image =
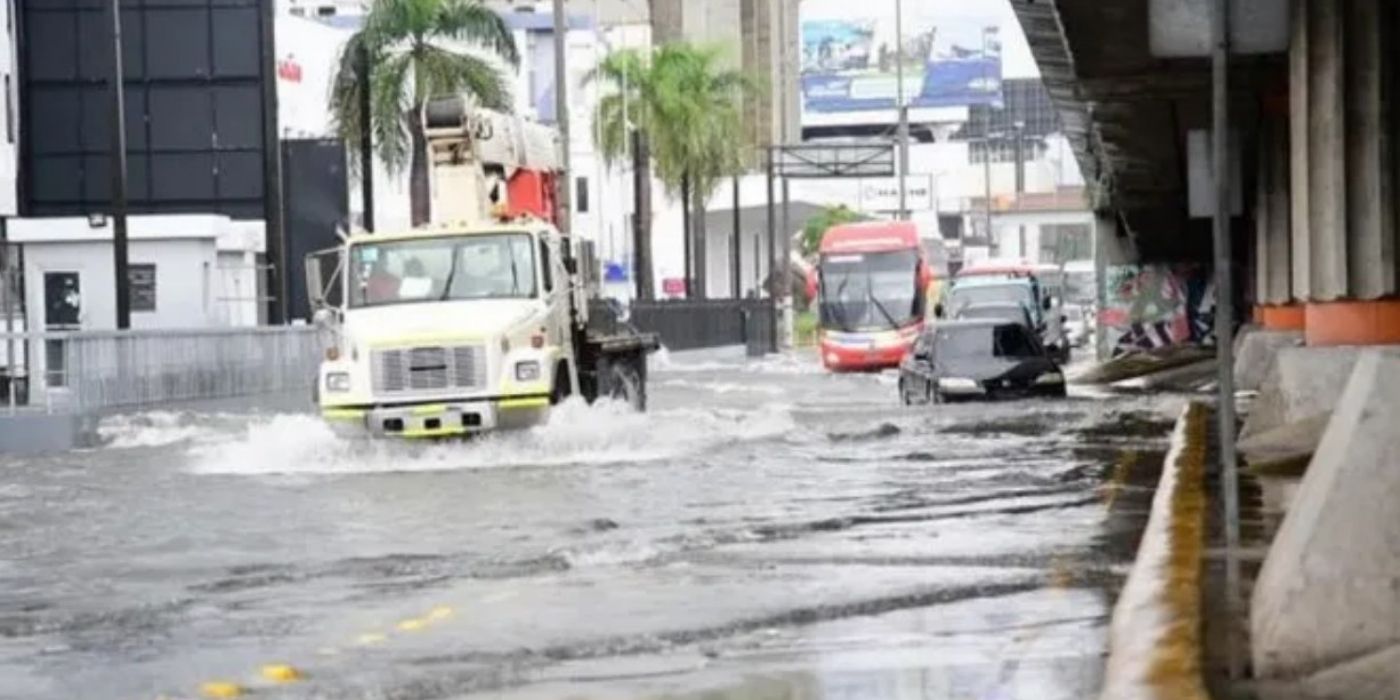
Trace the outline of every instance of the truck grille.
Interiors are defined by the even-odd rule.
[[[432,346],[372,351],[372,381],[375,392],[438,391],[481,388],[486,384],[485,347],[478,345],[465,345],[452,347]]]

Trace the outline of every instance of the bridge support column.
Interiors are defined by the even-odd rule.
[[[1255,322],[1269,330],[1302,330],[1304,319],[1303,306],[1292,303],[1292,250],[1289,171],[1290,157],[1287,126],[1271,121],[1262,129],[1259,147],[1259,171],[1256,178],[1255,285]]]
[[[1400,264],[1395,185],[1400,165],[1391,133],[1400,123],[1393,103],[1397,65],[1392,48],[1400,37],[1400,14],[1391,4],[1360,1],[1296,0],[1290,53],[1292,240],[1290,255],[1292,297],[1308,307],[1303,317],[1308,345],[1399,344]],[[1259,201],[1259,250],[1256,291],[1265,305],[1283,302],[1273,292],[1276,251],[1269,246],[1274,210],[1262,195]],[[1275,323],[1295,324],[1298,312],[1271,313]],[[1265,176],[1272,147],[1261,149],[1261,181]]]

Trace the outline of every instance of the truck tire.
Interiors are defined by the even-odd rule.
[[[617,362],[608,364],[607,375],[608,398],[625,402],[634,410],[638,412],[645,412],[647,400],[645,386],[635,366],[629,362]]]
[[[551,405],[557,405],[563,402],[572,393],[568,371],[568,364],[562,361],[557,364],[554,375],[550,399]]]

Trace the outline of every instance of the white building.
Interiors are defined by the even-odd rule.
[[[128,219],[132,329],[151,329],[250,326],[259,323],[261,267],[255,261],[264,250],[264,227],[261,221],[234,221],[222,215],[137,215]],[[24,327],[49,330],[111,330],[116,328],[115,289],[111,221],[101,216],[93,218],[75,217],[13,220],[8,230],[11,242],[23,246],[26,310]]]

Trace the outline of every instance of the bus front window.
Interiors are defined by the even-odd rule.
[[[918,251],[908,250],[873,253],[826,254],[821,262],[820,320],[822,327],[847,332],[892,330],[907,326],[923,317],[924,297],[918,287]]]

